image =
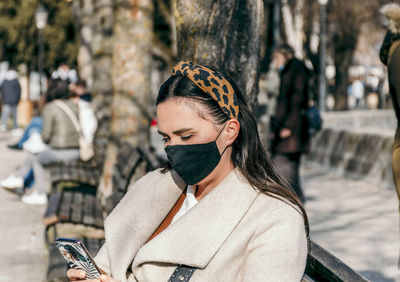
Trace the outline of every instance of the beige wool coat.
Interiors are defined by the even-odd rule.
[[[282,201],[260,193],[251,187],[238,170],[234,170],[216,187],[195,206],[151,241],[147,241],[166,216],[186,187],[185,183],[173,172],[162,173],[158,170],[146,175],[134,184],[129,191],[105,221],[105,244],[94,259],[99,267],[118,281],[149,281],[160,282],[168,280],[178,265],[189,265],[197,268],[189,282],[207,281],[301,281],[305,267],[307,254],[307,244],[303,218],[299,211]]]

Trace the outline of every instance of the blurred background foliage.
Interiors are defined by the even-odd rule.
[[[2,0],[0,4],[0,61],[8,61],[10,65],[15,67],[22,63],[26,64],[29,70],[37,69],[38,61],[37,57],[38,49],[38,44],[35,44],[38,39],[35,18],[35,12],[39,2],[38,0]],[[66,1],[52,0],[43,0],[42,3],[48,12],[49,16],[47,25],[44,29],[43,34],[45,55],[44,60],[44,67],[45,71],[49,72],[61,62],[65,62],[74,67],[76,66],[76,60],[78,49],[78,38],[73,16],[69,5]]]

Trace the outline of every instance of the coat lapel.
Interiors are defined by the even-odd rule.
[[[259,194],[244,179],[236,169],[224,179],[224,180],[194,207],[177,221],[152,240],[140,248],[133,262],[132,268],[134,273],[142,263],[151,262],[159,262],[188,265],[202,269],[206,267],[209,262],[245,214],[257,196]]]
[[[173,172],[162,174],[158,170],[145,176],[134,185],[106,220],[105,225],[105,232],[107,247],[111,270],[114,278],[120,281],[126,281],[126,271],[137,253],[138,249],[144,244],[156,229],[173,206],[187,185]]]

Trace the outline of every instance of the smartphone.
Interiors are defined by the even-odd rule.
[[[98,279],[101,274],[99,269],[92,258],[90,254],[84,245],[80,240],[65,238],[56,238],[55,243],[60,252],[66,260],[70,268],[79,269],[83,269],[86,273],[86,279]]]

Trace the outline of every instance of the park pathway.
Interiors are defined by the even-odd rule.
[[[386,190],[367,182],[345,179],[318,167],[303,167],[302,175],[306,199],[306,207],[309,217],[311,229],[311,239],[332,253],[371,281],[387,282],[392,281],[400,281],[399,271],[397,267],[397,263],[399,252],[399,219],[397,210],[398,202],[395,190]]]
[[[5,282],[16,281],[20,282],[37,281],[45,281],[45,274],[47,262],[47,253],[44,242],[44,228],[41,220],[45,207],[43,206],[32,206],[23,204],[17,196],[8,192],[0,188],[0,282]],[[8,133],[0,133],[0,179],[3,179],[13,172],[14,168],[23,161],[27,154],[26,152],[9,150],[6,145],[15,142],[17,138]]]
[[[304,167],[302,173],[307,201],[306,208],[309,215],[311,226],[311,238],[324,247],[372,281],[400,281],[396,264],[399,251],[399,243],[397,201],[395,191],[384,190],[365,182],[344,179],[317,167]],[[17,197],[0,188],[0,282],[11,281],[26,282],[35,281],[45,281],[45,275],[47,264],[47,253],[43,239],[43,232],[42,217],[45,208],[41,206],[29,206],[22,203]],[[11,151],[5,146],[17,140],[9,134],[0,134],[0,179],[4,178],[10,174],[17,165],[23,161],[27,153]]]

